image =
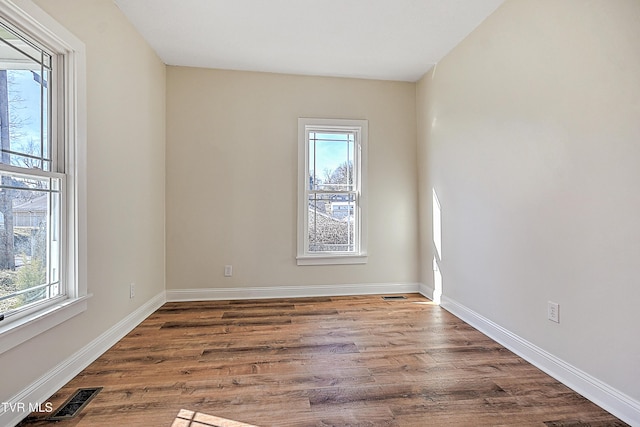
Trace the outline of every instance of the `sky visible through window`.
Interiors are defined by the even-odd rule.
[[[43,106],[45,110],[43,112],[46,118],[47,101],[41,103],[41,85],[38,81],[42,81],[40,71],[22,70],[8,70],[7,74],[9,98],[9,110],[10,120],[13,124],[10,134],[12,150],[27,153],[33,155],[39,155],[41,132],[46,143],[47,135],[47,125],[41,126],[41,118],[40,107]],[[45,142],[45,156],[48,155]],[[44,81],[48,80],[46,75]]]
[[[48,120],[50,67],[52,63],[51,55],[6,26],[4,22],[0,22],[0,96],[0,118],[8,114],[8,134],[4,133],[2,142],[3,154],[3,161],[22,167],[48,170],[50,165],[42,162],[42,158],[48,158]],[[28,156],[21,156],[17,153],[23,153]]]
[[[329,133],[311,132],[309,136],[310,145],[309,150],[309,171],[315,175],[313,182],[320,183],[324,182],[327,174],[332,172],[344,164],[353,165],[354,155],[354,134],[350,132]]]

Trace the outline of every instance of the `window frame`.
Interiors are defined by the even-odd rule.
[[[367,199],[366,195],[367,183],[368,120],[358,119],[336,119],[298,118],[298,188],[297,251],[296,261],[298,265],[364,264],[368,262],[367,245]],[[356,184],[356,191],[354,214],[356,220],[355,235],[354,240],[357,246],[354,252],[333,251],[315,252],[310,252],[308,239],[309,227],[309,204],[308,200],[310,176],[309,153],[309,132],[354,132],[356,136],[353,168]]]
[[[55,55],[52,65],[51,80],[56,89],[52,90],[50,104],[58,113],[52,118],[50,138],[55,138],[59,141],[55,146],[56,152],[51,153],[61,164],[54,172],[62,177],[63,193],[60,213],[63,224],[60,231],[61,243],[61,264],[60,279],[67,296],[34,307],[17,316],[0,321],[0,354],[5,352],[87,310],[87,300],[91,295],[87,293],[86,218],[86,57],[84,44],[30,0],[0,0],[0,16],[6,24]],[[9,165],[0,165],[1,170],[24,174],[25,170]]]

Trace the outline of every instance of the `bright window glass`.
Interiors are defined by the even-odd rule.
[[[6,24],[0,24],[0,313],[4,322],[65,297],[66,291],[61,282],[61,235],[64,174],[53,155],[56,151],[56,139],[51,137],[51,95],[54,85],[52,78],[52,60],[54,56]]]

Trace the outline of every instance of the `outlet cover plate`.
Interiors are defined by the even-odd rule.
[[[559,323],[559,304],[551,301],[548,301],[548,320],[555,322],[555,323]]]

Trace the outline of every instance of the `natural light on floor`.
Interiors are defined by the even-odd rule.
[[[183,409],[182,408],[176,417],[171,427],[257,427],[257,426],[214,416],[194,411]]]

